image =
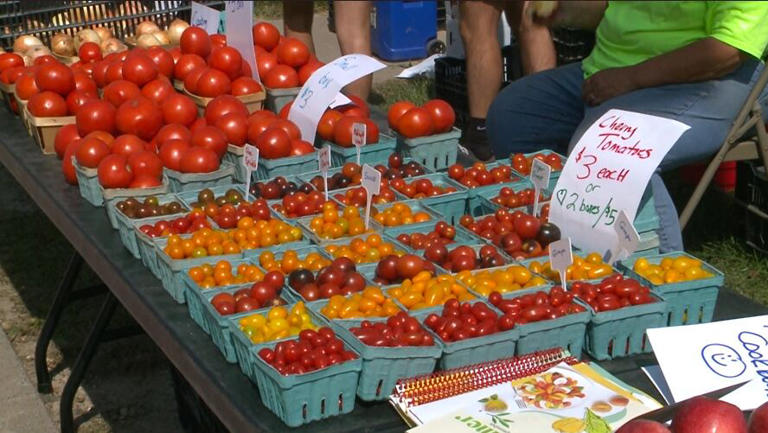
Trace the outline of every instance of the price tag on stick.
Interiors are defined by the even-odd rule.
[[[380,193],[381,179],[381,173],[377,170],[366,163],[362,168],[362,177],[361,182],[363,187],[366,191],[367,200],[366,202],[365,223],[366,231],[369,226],[370,212],[373,196]]]
[[[561,285],[564,290],[566,290],[566,273],[567,269],[573,262],[571,242],[570,238],[565,238],[549,244],[549,257],[551,268],[559,273]]]
[[[366,141],[367,127],[365,123],[353,123],[352,140],[353,144],[356,148],[357,154],[357,164],[360,165],[361,147],[365,145]]]
[[[254,146],[249,144],[245,144],[244,151],[243,164],[245,168],[246,172],[246,200],[249,200],[250,190],[250,183],[252,175],[252,172],[257,170],[259,161],[259,149]]]
[[[324,182],[325,197],[327,201],[329,199],[328,186],[328,171],[331,166],[331,150],[329,145],[326,145],[317,151],[318,159],[318,163],[319,171],[321,171],[323,176]]]
[[[630,256],[636,251],[639,240],[639,236],[633,224],[629,219],[625,211],[620,210],[614,227],[618,241],[618,245],[615,250],[608,250],[605,255],[604,260],[612,264],[620,260],[622,260]]]
[[[538,217],[539,215],[538,205],[540,196],[542,191],[547,189],[549,185],[549,181],[551,173],[551,168],[549,165],[538,159],[533,159],[530,175],[530,180],[534,186],[534,193],[533,214]]]

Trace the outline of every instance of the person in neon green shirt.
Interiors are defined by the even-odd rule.
[[[768,2],[751,1],[694,2],[650,1],[588,2],[559,2],[559,9],[551,16],[539,19],[543,24],[596,29],[596,44],[590,56],[580,62],[541,72],[513,82],[496,97],[488,113],[487,124],[488,133],[495,155],[501,158],[517,152],[532,152],[546,147],[566,154],[591,124],[608,110],[616,108],[674,119],[691,126],[667,154],[659,169],[666,170],[704,159],[714,154],[723,142],[729,127],[764,66],[761,58],[768,43]],[[662,251],[682,250],[683,246],[676,209],[658,173],[650,183],[661,227],[658,231]]]

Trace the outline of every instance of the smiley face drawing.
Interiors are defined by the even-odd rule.
[[[716,374],[722,377],[729,378],[734,378],[739,376],[746,371],[746,365],[737,351],[726,345],[715,343],[704,346],[701,351],[702,358],[706,365]]]

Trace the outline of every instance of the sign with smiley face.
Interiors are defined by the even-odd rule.
[[[675,402],[746,381],[751,381],[722,399],[738,406],[743,410],[753,410],[768,399],[768,316],[757,316],[748,318],[694,325],[652,329],[647,330],[648,338],[652,345],[660,367]]]

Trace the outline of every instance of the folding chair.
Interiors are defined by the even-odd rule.
[[[768,135],[765,125],[762,120],[762,110],[757,99],[768,83],[768,66],[763,70],[734,121],[721,147],[709,164],[693,192],[691,197],[679,217],[681,229],[685,228],[702,197],[706,191],[720,164],[727,161],[734,161],[751,160],[761,158],[764,165],[768,169]],[[756,132],[756,136],[751,136],[746,139],[742,138],[753,128]]]

